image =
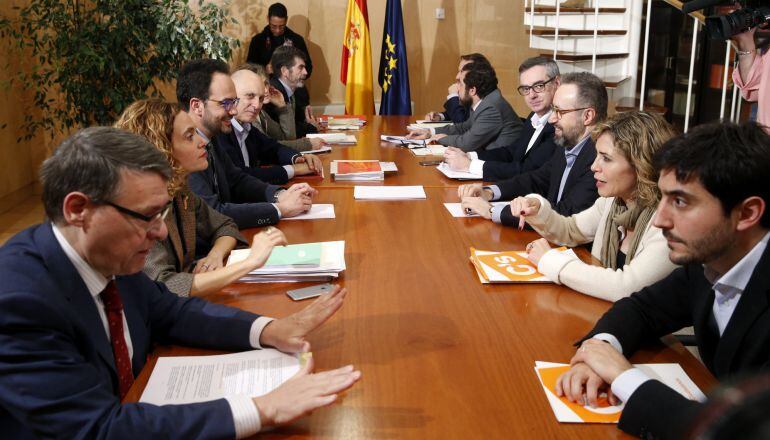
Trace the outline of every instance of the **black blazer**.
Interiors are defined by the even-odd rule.
[[[715,294],[705,276],[703,266],[699,264],[691,264],[676,270],[662,280],[617,302],[606,312],[586,338],[602,333],[610,333],[618,339],[626,356],[630,356],[644,344],[657,341],[661,337],[684,327],[693,326],[699,354],[707,368],[720,380],[760,370],[767,370],[770,365],[770,247],[768,247],[758,263],[720,339],[712,311]],[[657,438],[679,438],[688,421],[702,405],[689,400],[656,380],[644,382],[627,401],[619,423],[619,428],[633,435]]]
[[[531,148],[527,151],[528,144],[535,131],[530,120],[535,113],[531,113],[525,121],[522,130],[514,143],[503,148],[488,150],[478,150],[478,159],[485,161],[483,168],[483,181],[495,181],[512,178],[517,175],[538,169],[548,162],[558,148],[554,141],[554,127],[549,122],[545,125],[535,140]]]
[[[501,200],[511,200],[516,197],[534,193],[544,196],[558,213],[564,216],[569,216],[580,212],[592,206],[598,196],[595,180],[590,167],[596,156],[594,142],[589,138],[576,159],[566,181],[561,200],[556,202],[563,173],[566,167],[566,160],[563,148],[557,148],[547,163],[534,171],[528,172],[497,183],[501,193]],[[518,224],[518,218],[512,215],[509,204],[503,210],[501,214],[501,223],[511,226]]]
[[[305,136],[309,133],[315,133],[318,131],[315,126],[305,121],[305,109],[309,104],[309,97],[305,90],[301,92],[302,88],[298,88],[294,93],[295,101],[295,122],[297,139]],[[288,95],[283,85],[276,77],[271,77],[270,80],[271,85],[281,92],[287,105],[290,105]],[[278,111],[274,105],[268,104],[265,109],[273,120],[279,121]]]
[[[270,203],[279,187],[268,184],[247,174],[233,164],[232,160],[216,143],[216,137],[207,147],[209,158],[209,167],[205,170],[192,173],[189,178],[189,187],[210,206],[219,212],[232,218],[240,229],[269,225],[277,223],[279,219],[278,210]],[[216,182],[214,177],[216,172]]]
[[[469,116],[469,108],[464,106],[460,103],[459,97],[455,96],[446,100],[444,104],[444,108],[445,110],[442,114],[445,121],[450,121],[454,123],[461,123],[467,120]]]
[[[292,149],[283,145],[261,133],[256,127],[252,127],[247,136],[245,143],[249,156],[250,166],[246,166],[234,129],[229,134],[221,134],[217,136],[217,143],[227,154],[235,165],[248,174],[270,184],[284,184],[289,180],[287,172],[282,165],[292,165],[294,157],[299,154]]]

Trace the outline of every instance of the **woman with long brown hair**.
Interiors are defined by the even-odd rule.
[[[169,191],[173,199],[172,208],[164,221],[169,233],[165,239],[156,243],[147,257],[144,270],[151,278],[165,283],[170,290],[181,296],[198,295],[216,291],[235,281],[266,261],[275,245],[287,244],[283,233],[272,227],[264,232],[254,236],[249,257],[244,261],[225,267],[224,259],[237,244],[247,244],[233,220],[212,209],[187,187],[187,178],[190,173],[207,169],[208,163],[204,140],[197,134],[193,120],[176,104],[168,103],[158,99],[147,99],[136,102],[127,107],[115,125],[120,128],[145,137],[165,154],[174,171],[174,175],[169,182]],[[199,250],[195,244],[201,240],[209,244],[210,250],[198,259]]]

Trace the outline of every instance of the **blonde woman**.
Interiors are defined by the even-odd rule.
[[[247,244],[233,220],[211,208],[187,187],[187,178],[190,173],[206,169],[208,165],[204,140],[197,134],[193,121],[179,106],[155,98],[135,102],[127,108],[116,123],[117,127],[145,137],[166,155],[175,173],[169,184],[169,191],[173,198],[171,208],[165,219],[168,235],[164,240],[156,242],[146,259],[144,271],[151,278],[165,283],[171,291],[181,296],[201,295],[217,291],[265,263],[274,246],[286,244],[284,234],[271,226],[267,231],[254,236],[249,257],[240,263],[225,267],[224,259],[237,244]],[[204,256],[196,260],[199,251],[196,247],[200,239],[211,249]]]
[[[537,266],[539,271],[552,280],[586,294],[613,302],[663,278],[676,267],[669,259],[667,244],[660,229],[651,224],[660,196],[652,161],[654,154],[674,133],[672,128],[661,116],[651,113],[634,111],[617,114],[596,126],[591,134],[596,143],[597,155],[592,167],[600,198],[587,210],[568,217],[562,216],[554,211],[547,200],[535,193],[514,199],[511,203],[512,213],[520,215],[520,227],[525,221],[544,237],[527,245],[528,257]],[[601,261],[602,267],[586,264],[576,257],[564,254],[550,248],[549,241],[560,245],[573,246],[593,242],[592,255]]]

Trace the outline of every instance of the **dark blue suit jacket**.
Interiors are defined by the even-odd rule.
[[[554,127],[550,123],[546,124],[535,140],[531,148],[527,151],[528,144],[535,131],[530,120],[535,113],[531,113],[525,121],[522,129],[516,141],[507,147],[489,150],[478,150],[479,159],[485,161],[483,168],[483,181],[495,181],[512,178],[517,175],[538,169],[547,163],[557,149],[561,149],[554,143]]]
[[[245,145],[249,155],[249,164],[247,168],[234,129],[231,133],[217,135],[217,143],[227,154],[235,165],[248,174],[265,182],[273,184],[283,184],[289,181],[288,174],[282,165],[293,165],[293,158],[298,155],[296,151],[279,143],[275,140],[262,133],[254,126],[246,137]]]
[[[540,194],[550,202],[556,212],[564,216],[569,216],[580,212],[592,206],[598,197],[598,193],[595,180],[590,167],[596,156],[594,142],[589,138],[576,159],[566,181],[560,202],[556,202],[562,176],[566,166],[566,160],[563,148],[557,148],[548,163],[536,170],[519,175],[507,180],[496,183],[501,191],[501,200],[509,200],[532,193]],[[502,224],[513,226],[518,224],[518,218],[511,213],[510,204],[502,210],[501,219]]]
[[[0,424],[3,438],[114,438],[135,440],[139,438],[231,438],[235,435],[231,410],[224,399],[199,404],[159,406],[139,403],[119,404],[117,375],[111,346],[94,301],[82,279],[57,242],[49,223],[23,230],[0,249]],[[249,331],[257,315],[193,298],[180,298],[141,273],[116,277],[133,346],[133,371],[135,375],[142,369],[153,343],[172,343],[230,350],[250,349]]]
[[[469,108],[462,106],[460,102],[459,97],[455,96],[455,97],[450,98],[444,103],[444,107],[445,111],[441,113],[444,117],[444,120],[453,122],[454,123],[461,123],[467,120],[469,116]]]
[[[229,156],[218,146],[216,137],[207,148],[211,165],[205,170],[192,173],[189,178],[189,187],[210,206],[219,212],[233,219],[240,229],[264,226],[277,223],[279,219],[277,209],[270,203],[279,187],[265,183],[260,180],[249,175],[233,164]],[[214,177],[216,172],[216,181]]]

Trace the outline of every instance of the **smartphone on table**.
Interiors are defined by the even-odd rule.
[[[292,299],[296,301],[317,297],[325,293],[331,292],[334,287],[332,284],[326,283],[323,284],[290,290],[286,292],[288,296]]]

